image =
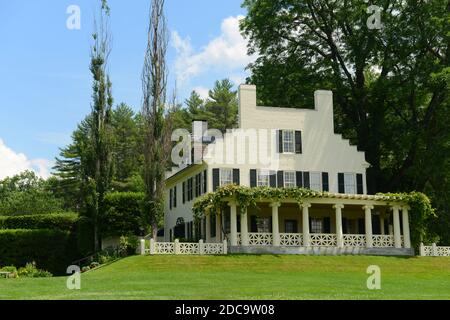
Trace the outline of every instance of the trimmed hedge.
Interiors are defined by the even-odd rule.
[[[65,274],[66,269],[77,256],[76,243],[76,239],[73,234],[67,231],[55,230],[44,230],[0,230],[0,265],[13,265],[17,267],[22,267],[31,262],[36,262],[37,267],[52,272],[50,273],[62,275]]]
[[[0,216],[0,229],[48,229],[64,231],[72,231],[75,229],[77,222],[79,218],[76,213],[55,213],[51,214],[32,215],[16,216]]]
[[[127,235],[137,235],[142,233],[145,226],[145,219],[142,208],[143,206],[143,201],[145,197],[144,193],[124,192],[117,192],[113,193],[108,193],[105,197],[106,214],[101,219],[101,235],[105,237]]]

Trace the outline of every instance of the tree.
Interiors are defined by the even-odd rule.
[[[0,180],[0,215],[25,215],[40,214],[57,213],[63,211],[62,202],[52,191],[50,184],[50,182],[38,177],[33,171],[26,171],[11,177]]]
[[[220,81],[216,81],[213,89],[209,91],[209,98],[206,104],[206,118],[212,128],[219,129],[224,133],[228,129],[236,128],[237,122],[237,116],[238,110],[236,92],[232,91],[233,85],[228,79],[225,79]]]
[[[171,125],[170,116],[166,109],[166,85],[167,81],[166,58],[168,39],[164,9],[164,0],[152,0],[150,12],[150,21],[148,31],[148,39],[142,76],[143,97],[142,114],[144,122],[144,143],[143,147],[144,159],[144,173],[143,177],[145,184],[145,210],[151,226],[153,238],[156,239],[159,226],[162,221],[164,213],[165,172],[168,165],[171,146]]]
[[[328,89],[334,91],[337,129],[366,152],[367,161],[372,165],[368,172],[368,192],[391,191],[432,190],[433,194],[449,193],[450,189],[442,190],[442,174],[448,174],[450,130],[449,122],[441,119],[449,119],[450,45],[449,22],[450,2],[441,0],[421,1],[398,1],[380,0],[375,2],[381,11],[382,29],[368,29],[367,23],[370,16],[367,12],[369,4],[356,0],[337,1],[317,0],[294,1],[245,0],[243,6],[249,10],[241,25],[241,30],[249,40],[249,53],[259,53],[259,58],[250,67],[252,76],[247,80],[259,86],[258,99],[264,103],[268,102],[275,106],[292,106],[303,107],[312,105],[313,90]],[[439,197],[432,200],[440,201]]]

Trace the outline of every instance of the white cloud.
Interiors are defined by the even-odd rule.
[[[46,159],[28,159],[25,154],[21,153],[17,153],[13,150],[7,146],[5,144],[1,138],[0,141],[0,179],[17,174],[26,170],[30,170],[35,172],[38,175],[44,178],[48,178],[50,175],[50,170],[53,163]]]
[[[197,92],[202,99],[205,100],[209,97],[209,89],[205,87],[201,86],[198,86],[193,89],[193,90]]]
[[[239,26],[239,21],[245,16],[239,15],[240,16],[230,17],[223,20],[221,26],[221,34],[212,40],[197,52],[193,48],[189,37],[183,38],[179,35],[177,31],[172,32],[172,44],[177,52],[177,57],[175,63],[175,72],[177,76],[177,82],[182,86],[189,82],[192,78],[211,70],[224,72],[226,78],[231,73],[243,72],[246,66],[250,63],[254,61],[256,57],[247,55],[247,42],[240,33]]]

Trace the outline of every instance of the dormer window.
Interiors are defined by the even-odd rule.
[[[286,154],[302,154],[302,136],[301,131],[289,130],[280,130],[277,132],[278,140],[278,152]]]

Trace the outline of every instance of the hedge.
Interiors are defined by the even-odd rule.
[[[0,265],[3,266],[13,265],[17,267],[22,267],[31,262],[35,261],[38,268],[49,271],[54,274],[59,275],[65,274],[66,269],[77,256],[75,235],[67,231],[55,230],[18,230],[0,230]]]
[[[124,192],[117,192],[113,193],[108,193],[105,197],[105,215],[101,219],[101,226],[100,228],[102,237],[118,236],[125,235],[138,235],[145,231],[145,217],[142,210],[144,197],[145,197],[144,193]]]
[[[78,219],[78,215],[75,213],[54,213],[50,214],[31,215],[17,216],[0,216],[0,229],[48,229],[64,231],[72,231],[75,229]]]

